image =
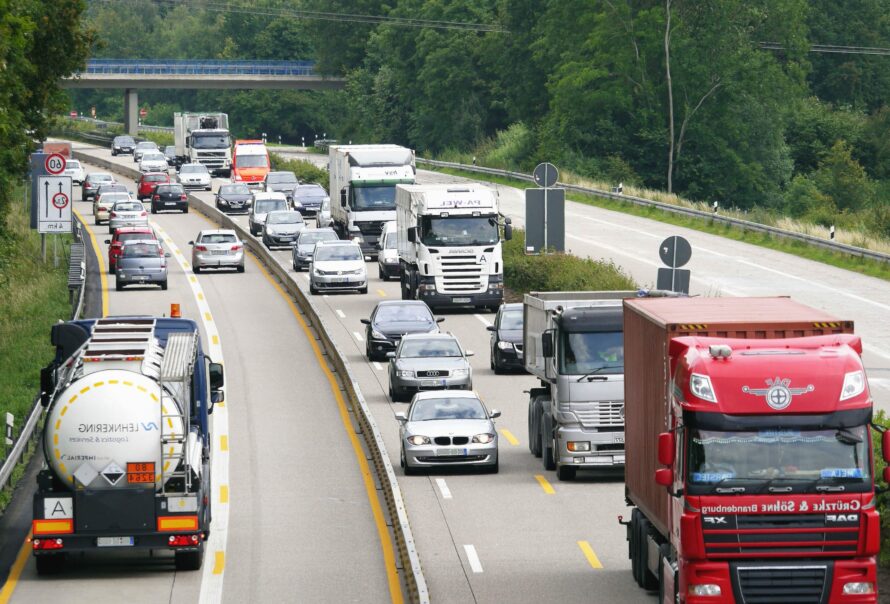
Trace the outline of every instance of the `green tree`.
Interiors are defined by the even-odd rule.
[[[819,189],[831,198],[838,209],[842,212],[853,212],[865,209],[874,202],[875,190],[874,183],[869,179],[864,169],[852,156],[852,149],[846,141],[839,140],[832,147],[820,163],[818,170],[814,174],[813,179]]]

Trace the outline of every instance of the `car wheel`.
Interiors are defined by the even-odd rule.
[[[201,268],[199,265],[195,264],[194,266],[193,264],[193,271],[195,274],[199,274],[201,272]]]
[[[309,290],[311,295],[318,295],[319,292],[318,291],[314,286],[310,284],[310,286]]]
[[[157,214],[158,212],[156,205],[155,205],[153,201],[151,204],[151,213],[153,214]]]
[[[211,191],[212,187],[210,186],[209,186],[204,189],[207,191]]]
[[[183,210],[183,213],[188,214],[189,212],[189,207],[190,206],[186,205]]]
[[[160,286],[162,290],[167,290],[168,288],[168,283],[166,280],[162,282],[161,281]]]
[[[498,355],[496,351],[493,360],[493,369],[495,374],[499,375],[504,373],[504,370],[499,362]]]
[[[570,466],[565,465],[557,467],[557,476],[560,481],[569,481],[574,480],[576,476],[576,472],[577,468]]]
[[[404,444],[401,449],[401,464],[405,475],[408,476],[417,475],[418,471],[408,465],[407,460],[404,449]]]
[[[117,282],[116,281],[115,286],[116,291],[122,291],[123,287],[123,286],[121,283]]]
[[[45,555],[36,556],[35,561],[37,573],[42,576],[58,574],[62,571],[65,559],[65,554],[43,554]]]
[[[368,292],[368,287],[366,286],[362,288],[357,291],[361,294],[367,294]]]
[[[240,273],[244,273],[245,271],[245,266],[243,265],[239,265],[237,268],[237,272]]]
[[[499,473],[499,455],[495,460],[494,464],[492,464],[486,468],[486,472],[491,474],[495,474]]]

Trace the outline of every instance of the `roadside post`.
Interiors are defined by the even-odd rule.
[[[539,188],[530,188],[525,190],[526,210],[525,222],[526,230],[525,253],[530,255],[544,253],[551,248],[558,252],[565,252],[565,188],[553,188],[558,179],[558,170],[553,164],[544,162],[536,167],[533,174],[534,180]]]
[[[657,289],[670,291],[678,293],[688,294],[689,290],[691,271],[680,268],[687,264],[691,258],[692,251],[688,240],[680,236],[671,236],[664,240],[659,247],[659,255],[662,261],[669,268],[659,268],[657,275]]]

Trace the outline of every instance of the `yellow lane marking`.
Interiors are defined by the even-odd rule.
[[[106,270],[104,256],[92,230],[77,209],[72,209],[80,221],[87,233],[96,256],[98,265],[101,291],[101,317],[107,316],[109,311],[108,294],[108,279],[106,274]]]
[[[227,435],[223,435],[221,436],[220,437],[220,450],[223,451],[228,451],[228,439]]]
[[[219,343],[219,339],[218,335],[213,335],[212,338],[212,342],[214,345],[218,345]]]
[[[5,584],[0,592],[0,604],[7,604],[10,600],[29,558],[30,551],[32,548],[29,541],[31,536],[30,532],[18,553]]]
[[[580,548],[584,554],[588,562],[592,568],[597,569],[602,569],[603,566],[590,545],[588,541],[578,541],[577,543]]]
[[[352,446],[365,485],[366,493],[378,531],[392,604],[402,604],[404,601],[394,555],[394,548],[378,497],[374,480],[364,452],[352,426],[346,404],[337,381],[327,364],[317,342],[293,300],[258,260],[251,255],[251,259],[257,266],[260,271],[285,300],[303,331],[320,367],[328,380],[332,392],[337,403],[343,425]]]
[[[504,437],[511,445],[515,446],[519,445],[519,441],[507,428],[503,428],[499,430]]]
[[[543,475],[537,474],[536,473],[535,478],[542,488],[546,494],[551,495],[555,494],[555,491],[552,486]]]
[[[199,300],[203,301],[204,300],[204,296],[203,293],[199,292],[197,294],[198,301]]]
[[[212,572],[215,576],[216,575],[222,574],[225,564],[225,552],[218,549],[215,554],[214,566]]]
[[[213,321],[212,316],[210,312],[205,312],[204,315],[204,317],[207,322],[211,322]]]
[[[228,503],[229,499],[229,490],[228,485],[221,485],[220,488],[219,502],[222,504]]]
[[[190,280],[192,283],[196,283],[197,281],[197,277],[193,276],[190,276]]]
[[[378,289],[377,292],[381,297],[387,297],[387,295],[385,291],[381,289]]]

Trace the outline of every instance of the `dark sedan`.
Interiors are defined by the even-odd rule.
[[[490,342],[490,367],[495,373],[499,374],[509,369],[518,370],[524,370],[523,341],[523,303],[502,304],[496,316],[494,324],[487,327],[488,331],[492,332]]]
[[[135,147],[136,143],[132,136],[124,135],[114,137],[114,138],[111,144],[111,153],[114,157],[119,154],[132,154]]]
[[[309,267],[312,259],[316,244],[323,241],[337,241],[339,238],[334,230],[329,228],[306,228],[300,232],[292,248],[292,255],[293,267],[295,271],[300,271]]]
[[[367,358],[372,361],[378,361],[386,359],[386,354],[395,350],[404,335],[411,333],[439,333],[438,323],[445,319],[435,317],[425,302],[408,300],[380,301],[372,312],[370,319],[361,319],[362,323],[366,325],[365,334]]]
[[[220,186],[215,198],[215,204],[217,209],[226,213],[248,213],[252,196],[251,192],[246,184],[226,184]]]
[[[290,196],[292,201],[293,208],[305,216],[316,216],[325,201],[329,201],[328,193],[320,184],[305,184],[296,186]]]
[[[186,192],[181,184],[177,183],[171,183],[169,184],[159,184],[152,195],[151,200],[151,211],[154,215],[160,211],[169,210],[176,210],[188,213],[188,198]]]

